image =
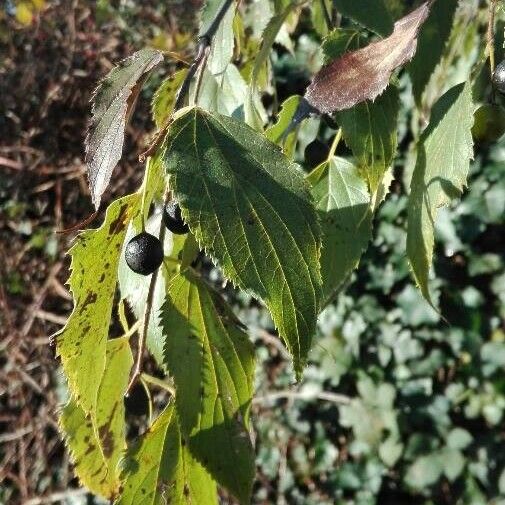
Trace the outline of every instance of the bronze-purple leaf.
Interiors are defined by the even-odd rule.
[[[309,103],[323,113],[329,113],[350,108],[355,105],[366,100],[373,100],[384,91],[388,84],[393,71],[407,62],[414,56],[417,46],[417,37],[420,29],[429,14],[431,1],[428,1],[412,12],[395,23],[393,32],[389,37],[370,44],[364,48],[344,54],[343,56],[324,67],[316,75],[306,92],[305,97]]]

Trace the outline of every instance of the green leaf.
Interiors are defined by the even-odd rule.
[[[407,251],[415,279],[424,297],[432,304],[428,284],[429,272],[432,262],[434,243],[434,225],[438,208],[449,203],[456,195],[460,195],[466,183],[470,161],[473,156],[473,146],[471,132],[474,108],[472,101],[471,87],[469,83],[455,86],[442,96],[434,106],[429,125],[421,136],[418,147],[418,154],[411,184],[411,194],[409,198],[408,217]]]
[[[133,361],[128,339],[124,337],[108,341],[107,345],[106,368],[99,388],[96,415],[87,417],[83,410],[72,398],[64,408],[60,420],[60,425],[73,458],[75,466],[75,471],[81,482],[93,492],[110,499],[117,495],[120,485],[117,465],[126,446],[125,437],[126,428],[123,396],[126,391],[130,372]]]
[[[235,39],[233,29],[233,22],[235,14],[235,2],[229,7],[212,39],[210,53],[207,62],[207,67],[211,74],[218,76],[224,72],[231,61],[233,56]]]
[[[259,76],[264,65],[268,63],[268,59],[273,45],[280,31],[286,20],[293,10],[299,6],[296,2],[291,2],[278,13],[271,17],[261,37],[262,41],[260,48],[255,60],[250,80],[249,91],[245,106],[245,117],[247,124],[259,131],[263,131],[263,119],[257,105],[255,98],[257,94],[257,85]]]
[[[390,85],[384,93],[373,102],[365,101],[349,109],[340,112],[337,117],[342,128],[344,140],[355,156],[358,165],[368,181],[371,194],[375,193],[379,187],[385,173],[392,163],[397,150],[397,129],[399,105],[399,94],[396,86]]]
[[[355,29],[345,28],[336,28],[325,37],[322,44],[322,48],[325,60],[325,64],[340,57],[347,52],[356,50],[362,47],[362,37],[359,31]]]
[[[193,505],[202,504],[217,505],[217,496],[215,484],[208,474],[199,463],[195,461],[181,437],[176,413],[173,405],[168,405],[158,418],[133,448],[128,451],[124,460],[122,476],[123,483],[121,496],[115,503],[119,505],[161,505],[167,503],[171,505]]]
[[[162,311],[162,323],[164,328],[166,365],[174,380],[177,392],[176,403],[183,435],[188,438],[190,450],[218,482],[227,488],[243,503],[249,503],[254,473],[254,453],[248,433],[248,420],[253,391],[254,359],[254,350],[246,334],[240,329],[233,313],[221,297],[188,271],[174,279],[167,293],[167,302]]]
[[[197,104],[208,111],[218,112],[222,114],[242,118],[244,117],[244,105],[247,98],[248,89],[245,81],[235,65],[230,63],[222,73],[215,75],[206,70],[204,74],[200,91],[198,97]],[[195,91],[193,86],[192,91]]]
[[[164,59],[162,53],[153,49],[147,48],[139,51],[130,57],[124,60],[108,74],[95,91],[93,98],[93,116],[88,131],[86,142],[86,160],[90,190],[93,203],[98,210],[100,203],[101,197],[108,185],[113,170],[121,157],[126,124],[142,86],[150,71]]]
[[[198,241],[220,264],[226,277],[265,302],[294,359],[295,370],[300,376],[314,334],[321,291],[321,281],[319,271],[320,231],[309,190],[297,166],[286,158],[275,145],[240,121],[218,115],[211,115],[195,107],[187,111],[174,122],[167,137],[164,162],[171,186],[181,206],[184,217]]]
[[[420,457],[409,467],[405,477],[405,482],[413,488],[416,489],[422,489],[437,482],[443,473],[443,464],[438,453],[434,453],[429,455]]]
[[[382,0],[334,0],[335,5],[339,13],[354,20],[358,23],[382,36],[389,36],[393,30],[393,21],[389,11]]]
[[[425,23],[421,29],[418,38],[418,45],[416,54],[408,66],[408,71],[411,77],[413,88],[413,93],[417,103],[420,103],[422,94],[429,81],[432,74],[440,60],[448,39],[450,35],[456,9],[458,5],[458,0],[445,0],[434,3],[429,16]]]
[[[323,239],[321,261],[321,271],[323,279],[323,299],[325,304],[332,300],[347,280],[352,271],[358,266],[362,254],[366,248],[371,238],[372,226],[372,214],[370,208],[370,195],[365,181],[361,178],[357,167],[345,159],[334,157],[330,162],[324,163],[315,169],[307,178],[313,187],[312,191],[321,223],[323,234]]]
[[[101,383],[105,369],[107,338],[109,331],[113,301],[116,289],[118,262],[128,224],[134,213],[138,211],[139,195],[135,194],[118,199],[109,206],[103,225],[96,230],[89,230],[82,233],[76,238],[76,244],[68,251],[72,258],[69,284],[74,300],[74,308],[64,328],[55,336],[57,353],[61,358],[72,396],[83,409],[86,414],[95,411],[98,390]]]
[[[284,139],[284,135],[292,120],[296,112],[302,97],[298,95],[294,95],[285,100],[282,105],[278,117],[277,122],[265,131],[266,138],[282,147],[284,153],[289,159],[293,159],[295,151],[299,126],[288,133]]]
[[[163,127],[166,123],[172,112],[175,104],[176,94],[182,83],[187,73],[187,69],[181,69],[165,79],[159,87],[154,95],[151,106],[153,117],[158,128]]]
[[[208,30],[215,19],[217,14],[226,1],[227,0],[205,0],[204,7],[203,5],[202,11],[200,27],[199,34],[200,37],[205,35]]]

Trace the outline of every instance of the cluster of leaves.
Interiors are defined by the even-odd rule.
[[[434,228],[438,210],[463,190],[473,152],[472,129],[474,108],[469,70],[479,59],[482,44],[476,39],[466,60],[453,39],[447,67],[459,56],[467,65],[452,85],[440,88],[431,104],[425,91],[451,33],[457,2],[425,2],[393,23],[392,9],[382,2],[367,2],[365,8],[354,2],[259,1],[239,8],[230,0],[209,0],[204,6],[197,55],[192,66],[166,78],[153,97],[153,116],[159,130],[148,152],[144,182],[139,191],[111,203],[101,228],[80,234],[70,252],[72,259],[70,285],[76,304],[66,326],[55,338],[72,397],[62,413],[61,424],[81,481],[93,491],[120,503],[216,503],[216,481],[244,504],[250,502],[254,473],[254,451],[249,432],[249,414],[253,395],[254,349],[228,302],[209,283],[195,262],[200,248],[219,267],[225,279],[264,304],[291,356],[296,377],[302,378],[320,314],[345,286],[371,239],[375,213],[387,195],[392,178],[391,166],[397,152],[400,97],[396,71],[407,63],[416,101],[426,123],[421,132],[412,127],[416,157],[407,205],[406,249],[414,277],[428,303],[434,304],[428,283],[434,248]],[[158,50],[149,47],[138,52],[111,71],[95,91],[92,121],[87,141],[87,161],[92,199],[97,209],[122,151],[125,127],[144,82],[164,57]],[[127,448],[124,398],[133,362],[128,338],[138,330],[159,367],[173,382],[174,388],[158,380],[174,396],[147,431]],[[377,388],[368,377],[357,382],[360,396],[340,410],[341,425],[352,427],[358,440],[375,448],[385,430],[389,437],[380,445],[386,465],[393,465],[403,450],[393,409],[394,389],[385,383]],[[265,128],[275,107],[269,107],[260,99],[273,91],[275,60],[272,56],[274,43],[295,54],[292,36],[311,17],[314,32],[325,37],[318,54],[327,63],[314,76],[303,97],[290,95],[281,107],[276,123]],[[124,244],[144,228],[164,238],[165,257],[161,269],[146,280],[131,272],[124,263]],[[306,176],[295,160],[297,140],[325,114],[333,114],[334,138],[328,157]],[[168,197],[177,199],[191,234],[181,237],[160,231],[160,214],[149,210]],[[137,321],[131,327],[123,316],[124,336],[109,339],[117,283],[123,300],[129,304]],[[347,146],[347,157],[336,156],[341,138]],[[366,427],[371,423],[378,428],[371,436]],[[345,23],[332,30],[342,14]],[[466,14],[478,15],[475,4]]]

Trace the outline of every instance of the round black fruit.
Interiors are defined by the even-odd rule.
[[[149,399],[146,391],[144,386],[140,383],[136,383],[132,388],[127,396],[125,396],[124,401],[126,413],[133,416],[141,416],[149,414]]]
[[[164,255],[162,246],[160,240],[156,237],[146,232],[142,232],[130,240],[126,247],[125,254],[125,260],[130,269],[139,274],[144,275],[149,275],[159,268],[163,260]]]
[[[500,92],[505,94],[505,60],[501,61],[496,67],[492,77],[492,81],[495,88]]]
[[[310,143],[306,146],[304,154],[306,165],[311,168],[317,166],[326,161],[329,154],[329,149],[327,145],[317,139]]]
[[[478,108],[474,115],[474,124],[472,130],[472,134],[475,141],[481,143],[489,143],[497,141],[505,132],[505,109],[497,104],[484,104]]]
[[[166,204],[164,208],[163,217],[164,223],[168,230],[175,234],[183,235],[189,232],[189,228],[182,218],[181,209],[177,202],[174,200],[172,200]]]

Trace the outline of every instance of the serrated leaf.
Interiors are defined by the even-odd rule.
[[[205,470],[190,454],[186,444],[182,442],[177,417],[174,406],[169,404],[154,423],[133,448],[128,451],[123,462],[123,469],[122,476],[123,484],[121,496],[114,504],[119,505],[162,505],[168,503],[172,505],[195,505],[202,504],[217,505],[217,496],[215,484]]]
[[[307,89],[305,97],[311,105],[323,113],[329,113],[346,109],[366,100],[373,100],[383,92],[389,83],[393,71],[407,62],[414,56],[417,44],[417,37],[419,30],[429,14],[429,2],[425,2],[417,9],[395,23],[393,32],[388,38],[372,43],[361,49],[343,54],[343,56],[322,68],[316,75]]]
[[[264,301],[269,309],[277,326],[293,357],[296,373],[300,375],[310,347],[318,314],[321,282],[319,273],[320,231],[309,190],[297,166],[286,158],[275,145],[240,121],[194,108],[186,112],[174,121],[166,141],[164,162],[171,186],[181,206],[184,218],[200,244],[218,261],[227,278]]]
[[[215,34],[212,39],[210,53],[207,62],[207,67],[211,74],[218,76],[225,71],[233,56],[235,39],[233,29],[233,22],[235,14],[235,4],[233,1],[232,4],[228,9],[221,22]]]
[[[285,133],[292,121],[302,98],[301,96],[295,95],[285,100],[282,105],[278,117],[277,122],[265,131],[266,138],[282,147],[284,153],[289,159],[293,159],[295,151],[299,126],[299,124],[285,136]]]
[[[470,161],[473,156],[473,145],[471,132],[474,108],[472,101],[471,85],[469,83],[455,86],[442,96],[433,108],[430,123],[420,138],[416,165],[411,184],[411,194],[409,198],[408,217],[407,251],[415,279],[424,297],[431,303],[428,282],[429,272],[432,262],[434,242],[434,226],[438,208],[449,203],[456,195],[460,195],[466,183]]]
[[[397,148],[397,129],[399,105],[399,94],[396,86],[390,85],[384,93],[373,102],[366,101],[356,105],[350,109],[338,113],[337,119],[342,128],[344,140],[353,153],[360,169],[368,181],[370,190],[372,194],[376,192],[386,171],[392,164]]]
[[[125,437],[126,430],[123,397],[127,387],[130,371],[133,361],[128,339],[124,337],[108,341],[107,345],[106,368],[99,388],[96,414],[87,417],[83,410],[72,398],[63,409],[60,419],[60,425],[71,453],[75,466],[75,471],[81,482],[94,493],[112,500],[117,494],[120,486],[119,473],[116,467],[126,446]]]
[[[334,0],[337,11],[345,17],[349,17],[358,23],[382,36],[390,35],[393,30],[393,21],[389,11],[382,0]]]
[[[113,170],[121,157],[127,119],[131,112],[144,81],[151,70],[163,60],[162,53],[153,49],[147,48],[139,51],[130,57],[124,60],[108,74],[95,91],[93,98],[92,117],[89,127],[86,140],[86,161],[90,190],[93,203],[98,210],[102,195],[108,185]]]
[[[221,297],[203,282],[188,271],[174,278],[167,293],[167,301],[162,310],[162,323],[164,328],[165,342],[164,352],[166,365],[174,380],[177,392],[176,403],[183,435],[187,438],[191,452],[207,469],[215,479],[229,490],[243,503],[249,503],[254,475],[254,454],[248,431],[249,410],[253,394],[254,350],[246,334],[240,329],[233,313]]]
[[[420,31],[418,38],[418,46],[416,54],[408,66],[408,71],[411,77],[413,89],[413,93],[417,103],[420,103],[422,94],[443,53],[445,46],[450,35],[455,13],[459,0],[445,0],[435,2],[428,18]]]
[[[152,114],[157,127],[160,128],[164,126],[173,111],[177,92],[181,85],[187,73],[187,69],[181,69],[165,79],[159,87],[154,95],[151,106],[152,110]]]
[[[199,34],[200,37],[204,36],[207,32],[214,21],[219,11],[226,1],[227,0],[205,0],[203,7],[201,11],[201,18]]]
[[[64,328],[55,336],[57,354],[61,357],[63,368],[68,379],[70,390],[74,398],[87,414],[95,410],[98,390],[105,370],[106,348],[114,296],[116,289],[118,261],[129,221],[138,210],[139,195],[135,194],[118,199],[109,206],[104,222],[100,228],[83,232],[76,238],[76,242],[69,252],[72,259],[69,283],[74,300],[74,308]]]
[[[323,240],[321,260],[321,271],[323,279],[323,296],[324,304],[330,302],[342,287],[351,273],[358,265],[362,254],[366,248],[371,238],[372,226],[372,215],[370,207],[371,200],[366,183],[359,175],[359,171],[357,167],[343,158],[334,157],[330,162],[326,162],[319,166],[307,177],[312,186],[312,191],[320,219],[323,235]]]

